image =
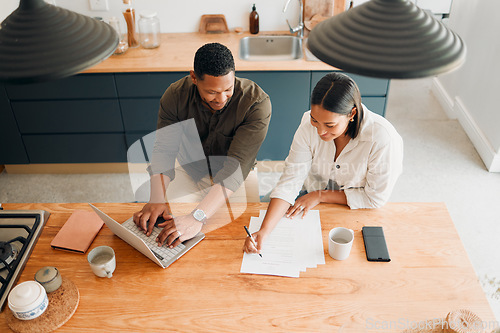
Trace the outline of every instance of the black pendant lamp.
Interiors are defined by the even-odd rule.
[[[20,6],[0,24],[0,82],[13,83],[31,83],[57,79],[73,75],[100,62],[112,54],[118,45],[119,39],[118,35],[114,29],[105,23],[81,14],[45,3],[43,0],[20,0]]]
[[[348,72],[372,77],[405,79],[431,76],[448,72],[457,68],[465,62],[465,45],[460,37],[428,13],[407,0],[372,0],[319,23],[309,34],[308,43],[309,50],[318,58],[328,64]]]

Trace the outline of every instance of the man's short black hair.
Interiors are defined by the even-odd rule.
[[[219,43],[210,43],[204,45],[197,50],[194,60],[194,71],[198,79],[203,80],[205,74],[216,77],[222,76],[226,75],[235,70],[235,66],[233,56],[230,50],[225,46]]]

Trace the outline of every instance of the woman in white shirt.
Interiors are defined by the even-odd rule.
[[[285,161],[285,169],[277,185],[271,194],[271,200],[260,230],[253,234],[256,244],[248,237],[245,242],[244,251],[248,253],[258,253],[267,236],[284,215],[291,218],[300,213],[304,215],[319,203],[333,203],[346,205],[353,209],[381,207],[387,202],[397,179],[402,172],[403,144],[401,137],[390,123],[384,118],[370,111],[362,104],[359,90],[355,82],[349,76],[339,73],[329,73],[318,82],[313,91],[311,98],[311,110],[304,113],[301,123],[295,134],[288,156]]]

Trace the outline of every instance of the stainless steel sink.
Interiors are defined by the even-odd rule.
[[[253,37],[245,37],[240,40],[239,55],[240,59],[250,61],[279,61],[300,59],[303,57],[302,48],[302,39],[294,36],[257,36]]]

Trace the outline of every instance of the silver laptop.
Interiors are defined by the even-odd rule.
[[[135,224],[132,217],[121,224],[111,218],[93,205],[89,203],[92,208],[109,228],[110,228],[112,232],[151,260],[163,268],[166,268],[188,251],[206,236],[202,233],[198,233],[194,238],[185,241],[174,248],[171,249],[165,246],[158,247],[156,239],[161,229],[155,226],[152,233],[149,237],[138,227]]]

